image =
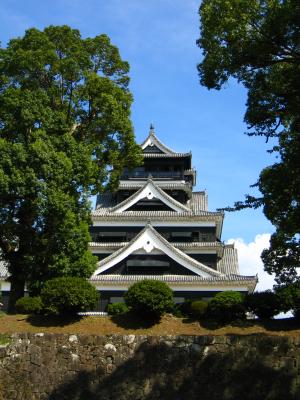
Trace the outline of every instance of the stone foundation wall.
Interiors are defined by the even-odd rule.
[[[0,338],[0,400],[35,400],[39,399],[60,400],[150,400],[154,399],[171,400],[261,400],[292,400],[300,399],[300,338],[273,336],[174,336],[155,337],[128,335],[97,336],[45,334],[17,334]]]

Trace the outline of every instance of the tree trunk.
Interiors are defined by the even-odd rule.
[[[8,308],[8,312],[11,313],[15,313],[15,304],[18,299],[24,296],[25,284],[25,279],[18,277],[11,276],[11,288],[9,297]]]

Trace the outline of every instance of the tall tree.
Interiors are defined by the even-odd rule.
[[[277,162],[263,170],[260,175],[257,184],[262,196],[258,198],[247,195],[245,201],[236,203],[234,209],[263,206],[264,214],[275,226],[275,232],[271,237],[270,248],[265,250],[262,255],[266,271],[270,273],[275,272],[277,283],[287,283],[299,280],[297,270],[300,266],[300,87],[300,0],[203,0],[200,9],[201,36],[197,42],[203,53],[203,59],[198,68],[201,84],[210,89],[220,89],[232,76],[245,86],[248,91],[247,107],[244,119],[248,126],[248,135],[264,135],[267,141],[270,137],[275,137],[276,144],[270,151],[277,152]]]
[[[66,26],[50,26],[43,30],[28,29],[23,37],[11,40],[6,48],[0,50],[0,254],[7,263],[11,278],[10,310],[13,310],[15,300],[23,295],[25,281],[32,293],[38,292],[46,279],[62,275],[89,276],[95,267],[95,259],[88,250],[90,213],[89,196],[101,190],[106,186],[114,187],[124,166],[133,166],[140,161],[139,149],[135,142],[130,117],[131,95],[128,89],[129,77],[129,65],[121,59],[117,48],[112,45],[106,34],[83,40],[78,30]]]

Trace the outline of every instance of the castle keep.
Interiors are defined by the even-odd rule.
[[[196,181],[196,172],[192,167],[192,154],[175,152],[161,142],[155,134],[151,125],[149,135],[141,145],[144,158],[144,166],[131,170],[124,170],[118,189],[115,193],[98,194],[96,208],[92,215],[91,238],[90,249],[99,259],[96,270],[90,279],[101,293],[101,311],[110,302],[122,301],[124,292],[135,282],[145,279],[153,279],[162,281],[168,284],[174,292],[174,298],[177,303],[189,298],[208,298],[221,291],[232,290],[248,293],[253,291],[257,282],[257,277],[240,275],[236,251],[233,245],[225,245],[221,240],[222,228],[224,217],[224,212],[213,212],[208,210],[207,195],[204,191],[193,191]]]

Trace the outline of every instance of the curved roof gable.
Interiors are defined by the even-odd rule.
[[[111,212],[120,213],[129,209],[132,205],[136,204],[140,200],[146,198],[150,200],[153,198],[159,199],[166,205],[176,212],[191,212],[191,209],[185,206],[170,196],[165,192],[158,186],[157,186],[153,180],[148,179],[147,183],[136,192],[128,198],[114,207],[110,210]]]
[[[155,146],[165,154],[175,154],[177,153],[162,143],[157,137],[154,132],[154,128],[151,125],[149,135],[141,145],[141,147],[143,150],[148,146]]]
[[[173,246],[164,238],[148,223],[143,230],[131,241],[126,245],[109,256],[97,263],[98,267],[92,276],[97,276],[123,260],[131,254],[140,249],[144,249],[148,254],[154,249],[158,249],[179,264],[200,276],[207,278],[224,276],[223,274],[195,260],[180,250]]]

